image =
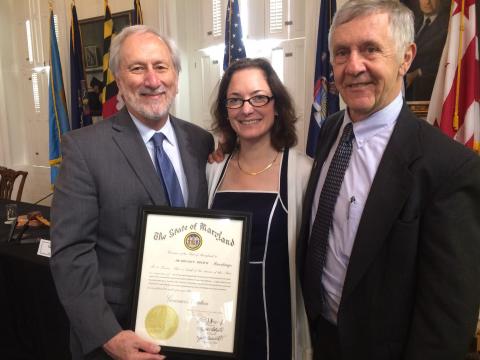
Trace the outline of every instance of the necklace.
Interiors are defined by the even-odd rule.
[[[279,152],[277,152],[273,161],[268,164],[262,169],[256,172],[252,172],[244,170],[240,165],[239,160],[239,153],[237,153],[237,164],[239,169],[244,173],[248,175],[255,176],[264,172],[268,170],[272,167],[276,160],[278,156]]]

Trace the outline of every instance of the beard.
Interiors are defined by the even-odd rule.
[[[136,92],[129,91],[122,94],[122,96],[127,107],[132,113],[140,116],[147,121],[158,122],[165,119],[174,100],[175,94],[172,89],[169,89],[163,86],[161,86],[155,89],[143,88],[138,89]],[[148,98],[148,95],[159,95],[164,94],[160,100],[152,100]]]

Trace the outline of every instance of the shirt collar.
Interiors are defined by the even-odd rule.
[[[364,119],[353,123],[353,131],[355,136],[356,144],[360,147],[385,128],[395,124],[403,105],[403,98],[400,92],[399,95],[389,104],[384,108],[376,112]],[[344,124],[351,122],[348,111],[345,111]]]
[[[158,131],[156,131],[145,125],[132,114],[129,112],[130,115],[140,134],[145,144],[149,142],[154,134],[161,131],[165,136],[167,141],[172,143],[174,134],[174,130],[168,115],[167,120],[162,128]]]
[[[430,24],[432,24],[438,16],[438,13],[431,15],[424,15],[424,20],[422,24],[424,24],[427,18],[431,19],[430,20]]]

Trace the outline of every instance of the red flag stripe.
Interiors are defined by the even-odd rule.
[[[478,59],[474,59],[476,48],[475,40],[472,40],[467,48],[461,64],[461,77],[460,82],[465,85],[460,88],[459,101],[459,126],[462,126],[464,121],[467,109],[475,100],[479,101],[479,87],[475,86],[475,82],[471,80],[479,76],[478,70],[479,64]],[[455,72],[455,76],[451,87],[447,97],[444,102],[442,110],[442,114],[440,124],[442,131],[452,137],[455,135],[456,131],[454,131],[451,123],[449,120],[453,118],[455,105],[456,86],[455,85],[457,81],[457,72]]]

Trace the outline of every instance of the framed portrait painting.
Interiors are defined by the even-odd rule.
[[[415,18],[414,26],[415,36],[414,40],[417,46],[417,53],[406,76],[405,87],[405,95],[407,102],[412,110],[420,117],[425,117],[428,112],[428,107],[439,66],[440,61],[447,36],[450,14],[450,0],[408,0],[404,3],[413,11]]]

